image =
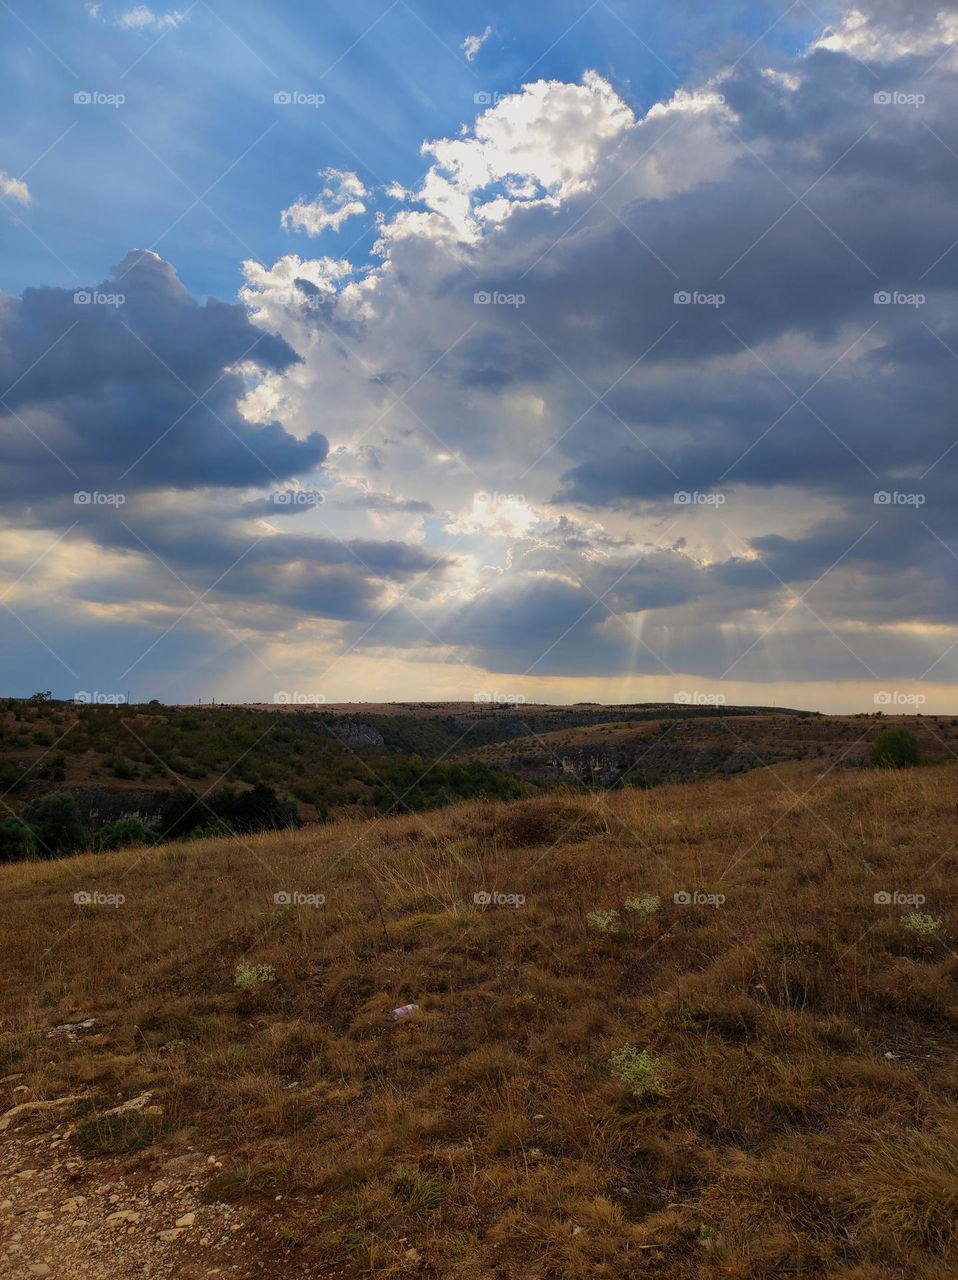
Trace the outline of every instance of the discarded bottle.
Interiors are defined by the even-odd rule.
[[[414,1003],[400,1006],[392,1011],[392,1019],[395,1021],[400,1021],[409,1017],[419,1009],[419,1005]]]

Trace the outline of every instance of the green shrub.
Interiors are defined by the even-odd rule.
[[[21,818],[32,830],[36,838],[39,857],[55,857],[80,851],[90,844],[90,834],[83,825],[75,796],[69,792],[54,792],[32,801],[23,808]]]
[[[156,834],[137,817],[125,817],[117,820],[99,829],[94,836],[94,847],[99,850],[113,850],[134,845],[155,843]]]
[[[881,734],[871,750],[871,763],[878,767],[890,767],[899,768],[912,766],[919,763],[919,752],[917,740],[910,731],[903,729],[892,729]]]
[[[0,863],[15,862],[34,857],[37,849],[35,837],[31,829],[18,819],[12,818],[0,822]]]

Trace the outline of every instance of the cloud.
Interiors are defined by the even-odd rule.
[[[140,641],[144,615],[162,632],[204,591],[228,625],[276,669],[356,662],[433,674],[446,662],[475,690],[485,669],[535,681],[618,680],[625,698],[661,679],[670,695],[692,676],[751,687],[818,682],[958,681],[954,563],[958,550],[953,390],[958,347],[956,92],[937,7],[875,1],[801,54],[768,58],[759,49],[639,113],[596,71],[571,84],[543,78],[487,106],[461,134],[424,142],[422,178],[390,189],[402,207],[381,218],[374,260],[285,255],[271,265],[247,262],[240,306],[196,302],[155,254],[126,264],[97,290],[128,295],[122,306],[75,305],[64,290],[28,290],[21,299],[0,298],[0,386],[7,386],[0,478],[21,539],[79,524],[43,561],[53,586]],[[357,175],[328,169],[320,196],[284,210],[284,225],[316,235],[365,210],[369,194]],[[76,488],[108,488],[132,465],[125,509],[72,506]],[[277,502],[272,495],[313,491],[325,500]],[[218,626],[198,605],[183,626]],[[25,546],[9,580],[45,548]],[[94,573],[78,547],[99,547]]]
[[[328,167],[319,174],[329,180],[327,186],[311,201],[302,198],[281,212],[281,221],[285,228],[303,231],[310,236],[317,236],[327,229],[339,231],[348,218],[367,212],[362,198],[368,195],[367,189],[356,173]]]
[[[636,116],[604,78],[589,72],[578,85],[540,80],[490,106],[463,135],[424,143],[429,169],[402,209],[380,225],[380,266],[331,283],[318,322],[272,305],[281,283],[251,269],[246,296],[264,327],[286,334],[304,363],[266,382],[283,395],[293,419],[321,386],[333,409],[331,471],[361,455],[407,497],[442,495],[441,545],[451,538],[461,559],[456,582],[422,606],[429,630],[393,615],[360,643],[429,648],[440,639],[480,665],[558,675],[687,670],[752,679],[857,679],[911,668],[916,677],[948,648],[937,632],[958,613],[946,543],[958,546],[958,525],[948,497],[958,479],[950,408],[958,271],[949,214],[958,182],[953,125],[955,89],[942,59],[938,13],[898,24],[886,6],[866,20],[886,33],[884,49],[899,94],[922,93],[922,111],[876,99],[880,84],[852,50],[822,44],[769,66],[758,53]],[[889,592],[890,565],[911,576],[908,593]],[[954,654],[934,669],[958,674]]]
[[[202,306],[191,297],[167,262],[146,250],[132,252],[107,280],[78,291],[55,288],[27,289],[21,299],[0,297],[3,342],[0,346],[0,384],[6,389],[0,409],[0,490],[8,504],[96,489],[116,491],[199,486],[236,487],[273,482],[319,466],[327,454],[327,441],[315,430],[297,440],[274,419],[249,420],[241,410],[252,379],[288,370],[299,358],[284,340],[253,327],[243,307],[209,300]]]
[[[492,34],[492,27],[488,24],[480,34],[467,35],[460,46],[464,53],[465,57],[468,62],[473,62],[483,46]]]
[[[116,25],[121,28],[131,30],[168,30],[176,28],[185,21],[185,15],[177,10],[171,10],[164,13],[158,13],[145,4],[136,6],[120,14],[116,20]],[[88,12],[95,17],[99,11],[99,5],[88,7]]]
[[[31,203],[31,194],[26,182],[12,177],[0,169],[0,196],[11,198],[25,205]]]

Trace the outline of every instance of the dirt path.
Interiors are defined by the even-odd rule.
[[[44,1112],[42,1133],[35,1117],[25,1117],[19,1127],[0,1132],[0,1276],[28,1280],[35,1276],[56,1280],[162,1280],[198,1280],[209,1277],[237,1280],[264,1275],[264,1263],[254,1261],[260,1242],[245,1220],[243,1208],[200,1202],[199,1191],[217,1168],[216,1158],[188,1149],[181,1155],[159,1160],[147,1151],[136,1157],[79,1159],[52,1115]]]

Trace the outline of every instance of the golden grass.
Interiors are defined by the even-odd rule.
[[[709,783],[497,805],[481,802],[423,815],[1,868],[0,941],[4,979],[2,1073],[19,1072],[38,1099],[88,1091],[79,1121],[149,1088],[163,1110],[154,1146],[128,1162],[191,1144],[220,1158],[206,1197],[243,1200],[264,1222],[263,1262],[287,1275],[412,1275],[537,1278],[826,1276],[854,1280],[958,1275],[958,1074],[955,1064],[958,919],[953,890],[958,855],[954,768],[818,774],[805,763]],[[99,1034],[74,1042],[44,1037],[46,1027],[95,1016]],[[655,1088],[633,1088],[615,1064],[656,1063]],[[915,909],[942,921],[930,935],[901,925]],[[124,896],[121,905],[75,905],[75,892]],[[278,893],[325,896],[324,904],[275,905]],[[589,926],[590,912],[618,912],[609,931]],[[923,904],[875,901],[878,893],[924,896]],[[409,1002],[421,1006],[408,1020],[392,1021],[390,1011]],[[660,908],[626,909],[627,900],[659,897]]]

